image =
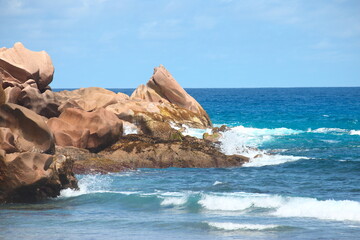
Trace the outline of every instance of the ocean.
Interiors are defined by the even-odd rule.
[[[255,89],[185,89],[206,109],[216,127],[225,124],[232,128],[221,139],[221,150],[227,154],[243,154],[254,158],[242,167],[234,168],[182,169],[177,168],[163,169],[144,169],[104,175],[78,175],[80,191],[63,190],[60,197],[35,204],[9,204],[0,206],[0,239],[178,239],[360,239],[360,88],[261,88]],[[185,134],[201,137],[205,130],[187,128]],[[129,94],[134,89],[111,89]]]

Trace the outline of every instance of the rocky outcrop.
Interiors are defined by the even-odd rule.
[[[41,116],[30,110],[21,106],[14,104],[4,104],[0,106],[0,128],[6,128],[1,131],[4,133],[6,132],[4,139],[11,146],[9,149],[17,148],[16,149],[17,152],[26,152],[24,151],[43,153],[54,153],[55,147],[53,136],[48,127]],[[7,139],[14,139],[12,140],[6,140]]]
[[[74,162],[73,171],[76,174],[94,174],[98,173],[105,174],[114,172],[118,172],[128,170],[128,168],[124,167],[119,161],[107,158],[99,153],[93,153],[88,150],[69,146],[64,147],[56,146],[56,154],[62,155],[66,157],[66,159],[70,159]]]
[[[54,135],[56,144],[60,146],[71,146],[88,149],[96,152],[110,145],[119,139],[122,134],[122,122],[116,116],[116,115],[102,108],[100,108],[92,112],[87,112],[83,110],[74,108],[68,108],[57,118],[51,118],[47,123]]]
[[[49,85],[53,78],[54,70],[50,56],[44,51],[39,52],[35,52],[27,49],[19,42],[14,44],[13,48],[0,48],[0,77],[4,82],[8,82],[25,83],[27,80],[32,79],[35,81],[39,90],[42,91]]]
[[[220,126],[222,127],[216,127],[212,128],[212,129],[211,133],[204,133],[203,135],[203,139],[207,141],[209,141],[213,143],[218,144],[220,139],[223,135],[222,133],[231,129],[225,125]]]
[[[152,76],[146,85],[140,85],[131,96],[131,99],[149,102],[160,103],[159,108],[162,115],[172,119],[172,121],[181,123],[185,121],[191,125],[194,121],[194,127],[211,127],[211,122],[206,112],[197,101],[186,92],[171,75],[164,66],[161,65],[155,68]]]
[[[77,181],[72,171],[72,161],[67,159],[63,156],[55,156],[31,152],[6,154],[3,150],[0,150],[0,203],[17,202],[35,202],[50,197],[55,197],[59,195],[61,190],[69,187],[75,189],[77,188]]]
[[[177,135],[171,140],[162,139],[145,135],[128,135],[123,137],[115,144],[96,154],[91,153],[83,150],[77,150],[73,148],[65,148],[57,149],[58,152],[70,158],[75,160],[74,167],[74,171],[79,174],[100,172],[105,173],[116,171],[123,169],[150,168],[166,168],[170,167],[189,168],[231,167],[240,166],[250,159],[240,155],[235,155],[227,156],[218,151],[218,149],[208,142],[188,136]]]
[[[31,202],[40,200],[49,197],[54,197],[60,195],[60,190],[68,187],[77,188],[77,183],[72,171],[72,161],[62,157],[50,155],[55,153],[55,146],[53,136],[46,124],[41,116],[30,110],[19,105],[6,103],[0,106],[0,203],[9,202]]]

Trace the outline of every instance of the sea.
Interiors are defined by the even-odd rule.
[[[144,239],[154,240],[163,239],[181,240],[186,239],[265,239],[360,239],[360,88],[316,88],[186,89],[206,110],[215,126],[228,125],[231,129],[220,138],[220,149],[226,154],[240,154],[248,156],[252,159],[242,167],[224,168],[190,168],[144,169],[99,175],[78,175],[80,191],[62,190],[60,197],[35,204],[12,204],[0,205],[0,239]],[[201,137],[203,133],[212,131],[185,127],[185,135]],[[131,93],[134,89],[111,89],[117,92]]]

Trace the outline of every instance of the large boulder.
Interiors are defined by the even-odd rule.
[[[202,127],[211,127],[211,122],[206,112],[197,101],[186,92],[173,77],[166,68],[162,65],[159,66],[155,68],[152,76],[146,85],[140,85],[134,92],[131,96],[131,99],[140,99],[144,101],[164,103],[170,103],[179,107],[183,109],[188,110],[196,115],[200,120]],[[191,115],[190,113],[185,115]]]
[[[0,105],[0,128],[5,128],[9,130],[2,130],[4,138],[9,143],[11,147],[8,149],[13,149],[12,147],[15,147],[17,152],[23,152],[27,151],[31,152],[48,153],[53,153],[55,149],[55,145],[54,141],[53,136],[48,127],[41,116],[30,110],[24,107],[14,104],[9,103]],[[15,140],[7,140],[12,138]]]
[[[126,94],[120,93],[117,94],[109,90],[97,87],[91,87],[87,88],[82,88],[75,90],[71,91],[67,91],[67,90],[55,93],[57,100],[61,102],[59,109],[61,112],[68,108],[76,108],[81,109],[87,111],[93,111],[100,108],[104,108],[112,104],[117,104],[115,103],[121,102],[129,98]]]
[[[73,162],[67,159],[63,156],[54,156],[45,154],[30,152],[6,154],[3,150],[0,150],[0,203],[17,202],[35,202],[50,197],[55,197],[59,195],[61,190],[65,188],[77,188],[77,181],[72,172]]]
[[[87,112],[83,110],[74,108],[66,108],[58,118],[51,118],[47,123],[54,135],[56,144],[60,146],[71,146],[88,149],[96,152],[110,145],[119,139],[122,134],[122,121],[118,119],[116,115],[102,108],[100,108],[92,112]]]
[[[50,56],[44,51],[36,52],[29,50],[24,47],[22,43],[19,42],[14,44],[13,48],[0,48],[0,78],[2,78],[4,82],[9,82],[24,83],[30,79],[36,80],[35,81],[39,90],[42,91],[50,84],[53,78],[54,70]]]

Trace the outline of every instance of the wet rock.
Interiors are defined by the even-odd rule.
[[[229,167],[240,166],[249,160],[241,155],[235,155],[227,156],[220,152],[211,144],[206,143],[205,141],[187,136],[183,137],[180,139],[168,140],[142,135],[127,135],[122,138],[115,144],[99,153],[105,158],[115,161],[127,168],[145,168],[192,167],[206,168],[211,167]]]
[[[203,139],[209,141],[213,143],[218,143],[220,138],[221,138],[222,134],[220,132],[216,132],[212,134],[206,133],[203,134]]]
[[[113,172],[119,172],[124,171],[129,169],[126,168],[116,160],[110,159],[98,153],[92,153],[88,150],[74,147],[64,147],[56,146],[56,154],[64,156],[74,162],[73,171],[76,174],[91,174],[98,173],[105,174]]]
[[[68,187],[76,189],[77,187],[77,181],[72,172],[72,161],[55,157],[51,155],[31,152],[5,154],[5,151],[0,150],[0,203],[19,202],[36,202],[51,197],[55,197],[59,195],[61,190]]]

